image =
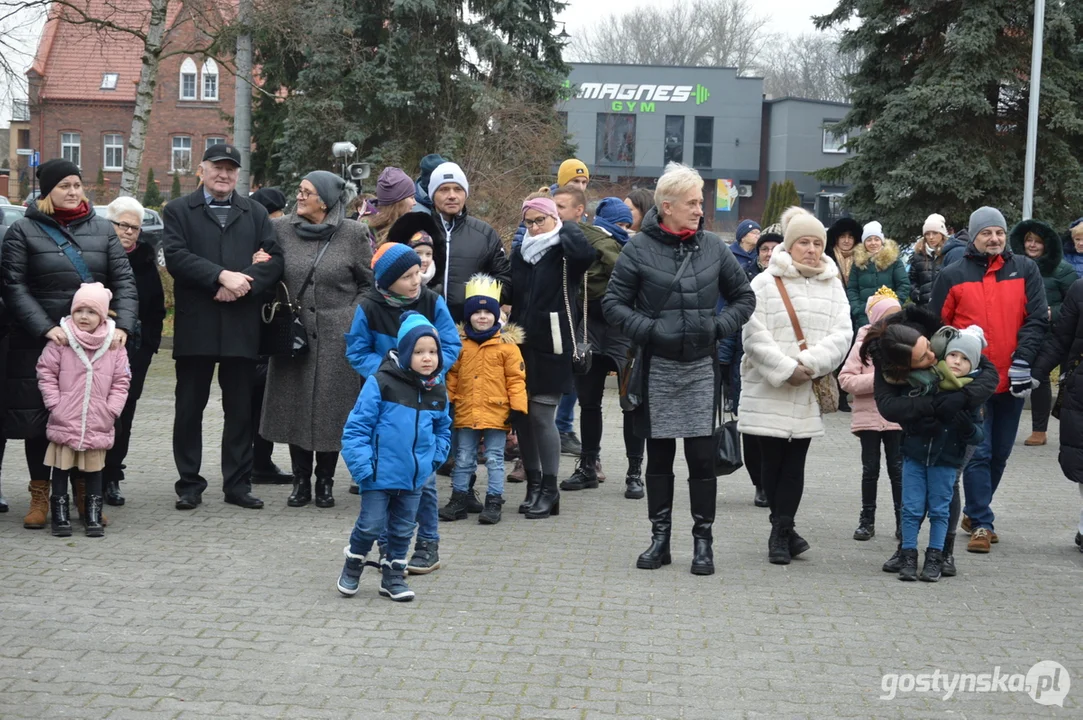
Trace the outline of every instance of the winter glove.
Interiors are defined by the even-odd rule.
[[[512,409],[509,413],[508,423],[514,427],[523,422],[527,418],[526,414]]]
[[[933,399],[934,407],[934,414],[936,418],[942,421],[947,422],[951,421],[959,412],[965,410],[967,400],[965,394],[959,391],[947,392],[936,395]]]
[[[1038,380],[1033,379],[1029,363],[1019,359],[1013,359],[1008,372],[1008,376],[1010,387],[1010,391],[1013,396],[1019,398],[1026,398],[1039,384]]]

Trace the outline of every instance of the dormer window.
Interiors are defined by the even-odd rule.
[[[117,73],[105,72],[102,76],[102,80],[100,89],[105,90],[116,90],[119,74]]]

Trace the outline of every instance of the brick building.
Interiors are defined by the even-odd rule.
[[[106,182],[105,202],[114,197],[119,186],[133,116],[143,48],[142,41],[129,33],[104,31],[66,21],[62,5],[54,3],[28,75],[31,144],[41,152],[42,161],[60,156],[79,164],[86,184],[94,185],[100,169]],[[182,191],[189,192],[197,185],[194,171],[207,145],[230,140],[235,80],[229,69],[198,53],[184,50],[207,46],[206,25],[221,20],[217,13],[188,1],[171,3],[140,174],[140,189],[150,168],[163,193],[168,194],[175,174],[180,176]],[[90,17],[107,18],[126,27],[145,28],[149,20],[149,4],[140,0],[87,0]]]

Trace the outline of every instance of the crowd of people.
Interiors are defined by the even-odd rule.
[[[1083,396],[1075,376],[1083,347],[1083,218],[1061,239],[1051,226],[1031,219],[1011,228],[996,208],[977,208],[965,228],[950,234],[944,216],[930,214],[908,264],[879,222],[844,218],[827,227],[803,208],[791,208],[770,228],[742,220],[730,245],[704,227],[703,178],[691,168],[671,163],[654,188],[589,202],[590,169],[574,157],[560,165],[556,183],[523,199],[520,231],[506,244],[492,226],[467,212],[471,184],[460,166],[436,154],[423,157],[418,179],[393,166],[380,173],[374,197],[359,202],[352,186],[333,173],[315,170],[301,179],[291,211],[283,192],[266,187],[246,197],[236,192],[241,153],[224,143],[205,151],[200,188],[164,207],[163,252],[174,295],[176,510],[196,510],[210,484],[203,474],[202,423],[215,372],[223,395],[222,492],[226,503],[259,510],[252,483],[292,482],[288,507],[332,508],[339,455],[361,504],[336,588],[353,596],[366,564],[380,568],[380,594],[400,602],[414,598],[405,577],[439,569],[439,524],[476,516],[484,526],[502,522],[507,480],[526,486],[518,512],[531,521],[560,515],[562,493],[595,489],[606,479],[601,462],[602,402],[611,373],[620,375],[626,499],[645,498],[652,539],[635,566],[651,570],[670,564],[677,440],[682,438],[691,503],[692,574],[712,575],[719,421],[723,407],[735,413],[756,506],[769,508],[768,562],[783,565],[812,548],[796,529],[810,442],[825,434],[824,414],[847,410],[860,445],[860,512],[854,540],[874,538],[881,454],[886,458],[898,545],[883,570],[927,582],[955,574],[955,527],[969,534],[967,551],[987,554],[998,541],[991,504],[1012,451],[1026,396],[1033,394],[1033,428],[1026,446],[1045,445],[1050,414],[1061,418],[1060,467],[1083,490]],[[102,505],[124,505],[121,483],[145,376],[161,343],[166,300],[153,249],[139,234],[144,209],[131,197],[118,197],[100,216],[86,198],[78,166],[58,158],[38,168],[42,197],[4,235],[0,273],[4,303],[3,438],[23,440],[30,480],[26,526],[71,535],[69,487],[87,536],[101,537],[108,522]],[[285,473],[270,460],[274,442],[288,444],[291,468]],[[918,573],[918,533],[926,517],[931,528],[923,566]],[[438,474],[451,477],[450,499],[439,507]],[[560,455],[576,455],[572,476],[560,479]],[[484,501],[475,488],[479,462],[487,468]],[[574,404],[580,407],[580,439],[572,429]],[[1054,404],[1051,375],[1059,367],[1059,396]],[[1075,541],[1083,551],[1083,512]]]

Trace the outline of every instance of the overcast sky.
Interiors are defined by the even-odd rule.
[[[815,31],[810,16],[829,13],[838,3],[834,0],[754,0],[755,11],[769,18],[769,31],[780,34],[795,35]],[[586,30],[596,20],[610,14],[627,11],[648,4],[658,4],[666,0],[568,0],[568,6],[558,19],[566,23],[566,31],[573,36]],[[19,40],[23,40],[25,51],[22,61],[29,67],[41,27],[41,12],[35,12],[29,23],[15,21]],[[7,78],[0,78],[0,127],[7,127],[10,120],[10,100],[12,96],[25,97],[25,89],[9,87]]]

